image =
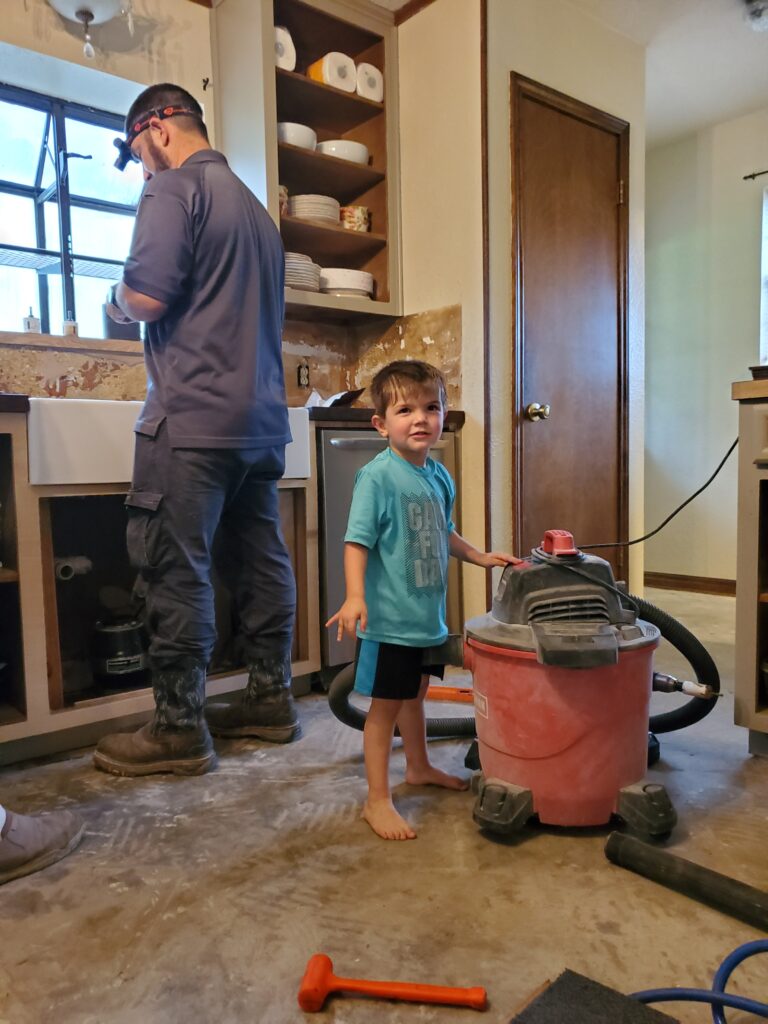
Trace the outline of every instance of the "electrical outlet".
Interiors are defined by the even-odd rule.
[[[300,388],[309,388],[310,384],[310,375],[309,364],[305,361],[299,364],[297,368],[297,383]]]

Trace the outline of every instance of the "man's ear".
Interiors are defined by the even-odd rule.
[[[167,121],[153,116],[150,122],[150,130],[154,130],[157,134],[156,136],[158,144],[163,147],[167,146],[170,140],[170,136]]]
[[[385,424],[385,420],[377,414],[374,414],[371,422],[374,427],[383,438],[388,438],[388,433]]]

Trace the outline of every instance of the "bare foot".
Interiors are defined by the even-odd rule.
[[[416,833],[395,809],[391,799],[383,799],[375,801],[365,801],[361,817],[366,820],[375,833],[383,839],[394,840],[416,839]]]
[[[460,777],[451,775],[440,770],[431,765],[427,765],[424,769],[407,768],[405,780],[409,785],[434,785],[455,790],[463,791],[469,789],[469,781]]]

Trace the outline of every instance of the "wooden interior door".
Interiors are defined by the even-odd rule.
[[[524,554],[540,543],[545,529],[569,529],[578,545],[627,539],[627,384],[626,379],[627,177],[629,125],[622,121],[513,73],[511,86],[514,372],[514,511],[516,550]],[[626,579],[626,548],[597,552],[612,560],[617,578]]]

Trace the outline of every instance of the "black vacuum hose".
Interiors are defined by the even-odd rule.
[[[354,686],[355,664],[351,663],[341,670],[332,681],[328,694],[329,705],[335,716],[344,724],[359,730],[364,728],[366,713],[350,704],[349,696]],[[427,735],[431,737],[475,737],[476,733],[474,715],[468,715],[454,718],[427,718]]]
[[[638,617],[657,626],[663,636],[689,661],[699,683],[709,686],[717,694],[720,690],[720,680],[716,665],[700,641],[673,617],[641,598],[629,595],[638,608]],[[328,697],[330,707],[335,716],[344,724],[359,730],[364,728],[366,713],[350,704],[349,698],[354,686],[355,665],[351,662],[337,674],[330,685]],[[654,733],[664,733],[678,730],[700,721],[713,710],[717,700],[694,697],[683,705],[665,713],[650,716],[649,730]],[[428,737],[476,737],[474,715],[451,718],[428,718],[426,723]]]
[[[630,595],[632,601],[638,606],[638,617],[656,626],[664,637],[689,661],[699,683],[710,687],[714,693],[720,693],[720,679],[716,665],[708,652],[698,639],[679,622],[662,610],[641,598]],[[650,717],[649,731],[657,734],[675,731],[700,721],[713,710],[717,702],[716,697],[711,699],[692,697],[688,702],[670,711]]]

